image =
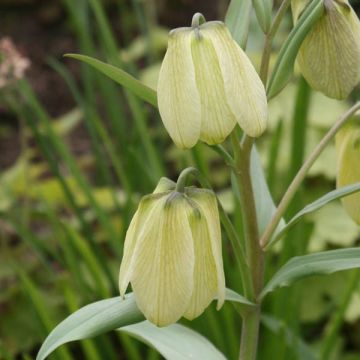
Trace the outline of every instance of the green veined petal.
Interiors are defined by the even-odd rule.
[[[346,98],[359,81],[360,71],[360,51],[359,40],[356,39],[352,26],[349,20],[351,13],[351,8],[345,8],[334,3],[336,2],[329,2],[322,16],[309,33],[303,42],[298,53],[297,59],[301,72],[312,88],[319,91],[332,98],[341,99]]]
[[[133,217],[131,221],[125,237],[123,257],[121,262],[119,278],[119,283],[120,295],[124,296],[127,288],[130,281],[131,274],[133,269],[132,263],[135,248],[139,234],[141,231],[145,223],[147,218],[153,209],[155,204],[156,200],[149,197],[144,197],[141,201],[138,208]]]
[[[218,57],[224,83],[226,96],[228,104],[237,121],[246,134],[253,137],[257,137],[261,135],[266,128],[268,115],[267,103],[265,91],[264,87],[256,71],[247,56],[232,38],[225,25],[219,22],[206,23],[207,26],[201,32],[210,39],[216,51]]]
[[[360,180],[360,128],[358,125],[350,124],[339,131],[336,137],[336,145],[338,161],[337,178],[337,187],[340,188],[344,186],[359,182]],[[360,193],[355,193],[341,199],[343,205],[348,214],[356,223],[360,225]]]
[[[215,195],[212,191],[204,189],[188,189],[188,193],[191,199],[195,202],[202,212],[207,223],[209,239],[211,244],[211,248],[215,263],[217,278],[217,296],[218,298],[217,309],[220,309],[224,302],[225,298],[225,278],[223,264],[222,253],[221,232],[220,223],[217,200]]]
[[[201,130],[200,139],[210,145],[222,143],[236,125],[236,119],[234,115],[231,111],[227,103],[222,75],[216,53],[211,41],[207,36],[207,32],[200,30],[200,35],[198,39],[193,31],[193,38],[191,47],[192,51],[193,62],[195,67],[196,83],[200,95],[201,105]]]
[[[192,295],[189,304],[188,308],[184,314],[187,319],[191,320],[202,314],[205,309],[212,301],[216,297],[218,288],[217,271],[212,249],[207,221],[202,211],[200,209],[199,213],[195,213],[190,217],[190,221],[194,242],[195,261],[194,274],[194,283]]]
[[[176,198],[165,206],[166,201],[168,197],[158,201],[156,208],[148,218],[137,243],[134,255],[134,269],[131,280],[137,304],[148,320],[159,326],[165,326],[175,322],[183,315],[188,306],[193,286],[194,252],[192,235],[188,219],[189,206],[183,198]]]
[[[173,31],[169,34],[168,48],[160,70],[157,89],[159,110],[164,125],[172,139],[179,148],[190,148],[196,144],[200,136],[201,117],[200,108],[200,97],[195,82],[195,73],[191,53],[191,45],[192,31],[181,30]]]

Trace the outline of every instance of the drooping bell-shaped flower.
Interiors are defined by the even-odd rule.
[[[191,188],[185,188],[183,193],[175,191],[173,183],[168,180],[162,179],[155,192],[143,198],[132,220],[126,235],[123,259],[121,264],[119,281],[120,293],[123,297],[130,282],[131,283],[138,307],[149,321],[159,326],[165,326],[175,322],[183,316],[190,320],[200,315],[214,298],[218,298],[218,309],[223,305],[225,293],[225,284],[222,257],[220,224],[216,197],[210,190]]]
[[[338,162],[337,169],[337,187],[339,188],[348,185],[360,182],[360,124],[358,120],[357,123],[350,123],[340,130],[336,137],[336,146]],[[360,193],[355,193],[342,198],[342,204],[349,215],[356,223],[360,225]]]
[[[222,143],[234,128],[237,122],[245,133],[252,137],[259,137],[266,128],[267,118],[267,101],[264,87],[259,77],[247,56],[234,40],[224,23],[217,21],[207,22],[200,25],[194,19],[199,19],[199,14],[195,14],[193,21],[193,26],[175,29],[170,32],[167,51],[160,70],[157,90],[159,111],[163,122],[170,136],[177,146],[181,148],[192,148],[200,139],[210,145]]]
[[[337,99],[345,99],[353,89],[360,81],[360,21],[347,0],[324,0],[324,13],[310,31],[304,40],[298,53],[297,60],[301,73],[313,89],[320,91],[329,97]],[[292,6],[293,16],[295,23],[301,15],[302,11],[310,0],[292,0]]]

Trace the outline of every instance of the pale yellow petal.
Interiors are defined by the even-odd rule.
[[[206,33],[200,30],[200,36],[197,37],[193,32],[192,49],[193,62],[195,67],[196,80],[196,84],[199,91],[201,103],[201,132],[200,139],[210,145],[222,143],[236,125],[236,120],[227,103],[222,75],[218,60],[217,55],[210,39],[207,38]]]
[[[300,48],[297,59],[301,72],[312,88],[319,91],[332,98],[341,99],[346,98],[359,81],[360,71],[360,48],[359,41],[356,37],[360,35],[354,33],[353,29],[355,25],[350,22],[354,20],[351,8],[344,6],[336,5],[335,2],[329,2],[323,15],[304,40]]]
[[[165,177],[162,177],[159,181],[156,187],[153,192],[154,194],[159,193],[165,192],[167,191],[174,190],[176,186],[176,183],[169,179]]]
[[[120,295],[124,296],[127,288],[130,281],[131,274],[133,269],[132,263],[134,252],[138,237],[145,223],[147,218],[153,209],[155,204],[155,199],[150,197],[146,197],[141,200],[138,208],[133,217],[131,221],[128,229],[126,233],[124,244],[123,256],[120,268],[119,283]]]
[[[222,255],[222,249],[221,234],[220,221],[217,200],[215,194],[211,191],[203,189],[189,189],[188,192],[190,199],[195,202],[200,209],[205,220],[206,220],[208,237],[210,244],[213,257],[215,263],[217,283],[217,288],[216,295],[218,299],[217,308],[220,309],[225,300],[225,279]]]
[[[245,133],[252,137],[258,137],[266,130],[268,114],[266,95],[264,87],[256,71],[245,53],[232,38],[230,33],[223,23],[217,22],[210,22],[205,24],[201,31],[203,36],[211,41],[217,54],[224,84],[226,97],[228,104],[238,123]]]
[[[194,286],[189,306],[184,315],[187,319],[191,320],[202,314],[203,312],[217,295],[218,289],[217,271],[212,249],[208,227],[207,221],[201,210],[191,216],[191,225],[194,242],[195,259],[194,278]]]
[[[167,205],[163,199],[157,203],[156,210],[149,216],[141,234],[134,253],[134,269],[131,280],[137,304],[147,319],[158,326],[165,326],[175,322],[183,315],[188,306],[193,286],[194,254],[192,234],[188,220],[188,206],[184,198],[178,198]]]
[[[187,30],[180,29],[171,32],[169,36],[168,48],[160,70],[157,89],[159,111],[164,125],[175,144],[181,148],[190,148],[196,144],[199,139],[200,135],[201,116],[200,109],[200,97],[195,82],[195,73],[191,53],[191,46],[192,30]]]
[[[360,126],[351,124],[341,130],[336,137],[336,144],[338,161],[337,178],[337,187],[340,188],[355,183],[360,182]],[[356,193],[345,197],[341,200],[345,209],[349,215],[356,223],[360,225],[360,193]]]

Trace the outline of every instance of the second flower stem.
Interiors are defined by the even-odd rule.
[[[235,160],[235,175],[241,198],[241,207],[243,219],[246,250],[246,255],[252,279],[253,294],[251,300],[257,302],[258,295],[261,291],[263,284],[264,260],[264,254],[260,246],[254,195],[252,186],[250,169],[251,163],[251,152],[253,144],[253,139],[245,135],[241,145],[235,131],[232,134],[232,142]],[[241,342],[240,347],[240,360],[255,360],[257,352],[260,321],[260,304],[257,306],[248,310],[243,317]]]

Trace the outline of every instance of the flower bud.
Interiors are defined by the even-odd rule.
[[[348,185],[360,182],[360,124],[359,123],[350,123],[340,130],[336,137],[336,147],[338,160],[337,177],[337,187],[339,188]],[[360,193],[355,193],[342,198],[343,205],[349,215],[356,223],[360,225]]]
[[[264,86],[250,61],[244,52],[233,39],[224,22],[214,21],[191,27],[174,29],[170,32],[167,51],[160,70],[157,90],[159,111],[163,122],[170,136],[179,148],[192,148],[199,139],[210,145],[222,143],[237,123],[249,136],[256,137],[260,136],[266,128],[267,116],[267,102]]]
[[[190,320],[200,315],[216,296],[218,300],[218,309],[223,305],[225,293],[225,284],[223,268],[221,245],[221,234],[216,196],[210,190],[191,188],[185,188],[184,193],[173,191],[167,191],[146,196],[142,199],[127,232],[124,247],[124,253],[120,271],[119,283],[121,296],[123,297],[130,281],[137,304],[147,319],[158,326],[165,326],[175,322],[183,316]]]
[[[312,88],[322,92],[329,97],[337,99],[345,99],[353,89],[360,81],[360,23],[357,16],[349,4],[347,0],[324,0],[324,13],[305,38],[300,48],[297,58],[298,65],[302,74]],[[296,22],[305,6],[310,1],[298,0],[293,0],[292,5],[293,17]]]

